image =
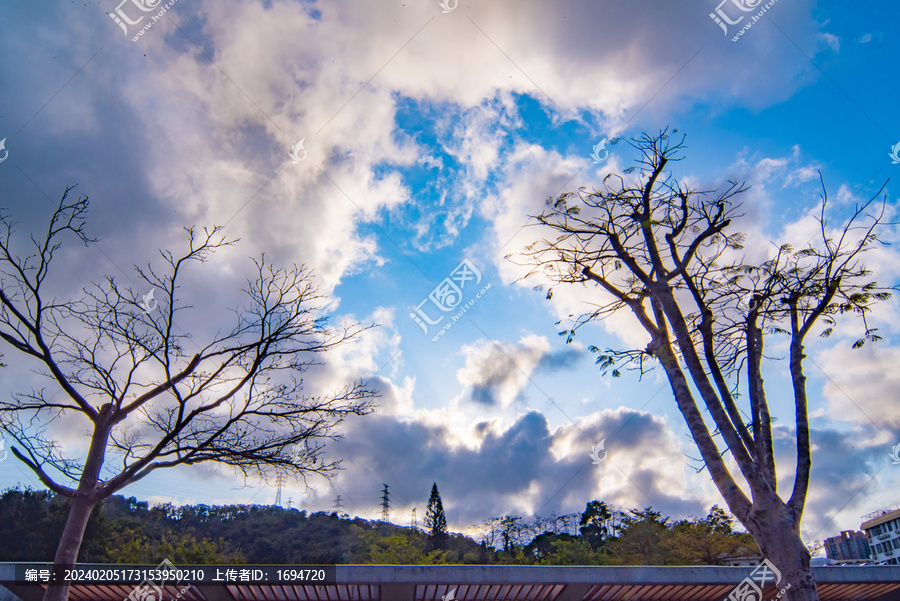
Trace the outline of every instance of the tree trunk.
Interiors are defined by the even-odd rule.
[[[54,571],[58,577],[62,575],[60,567],[65,566],[73,566],[76,562],[83,537],[94,503],[85,497],[77,496],[71,499],[70,510],[66,523],[54,560]],[[49,586],[44,594],[43,601],[66,601],[69,589],[69,583],[63,583],[55,586]]]
[[[763,555],[782,575],[773,592],[763,597],[767,601],[773,601],[778,594],[787,587],[779,601],[818,601],[817,589],[810,565],[810,555],[800,536],[799,530],[800,514],[795,512],[778,497],[774,483],[767,480],[774,470],[764,469],[748,474],[747,481],[752,491],[752,503],[748,502],[721,459],[691,393],[687,380],[670,348],[665,344],[657,344],[653,350],[665,370],[675,398],[716,486],[732,512],[747,529],[758,545]]]
[[[764,509],[755,507],[745,525],[758,544],[763,555],[781,573],[781,578],[765,599],[772,600],[788,586],[778,601],[818,601],[817,588],[810,565],[810,554],[799,535],[799,524],[791,515],[791,511],[779,500]]]
[[[104,462],[106,447],[112,425],[113,410],[111,405],[107,404],[100,409],[94,421],[94,430],[77,491],[71,498],[70,512],[54,559],[53,568],[58,577],[62,576],[61,570],[62,566],[73,566],[77,561],[84,534],[92,509],[104,496],[100,480],[100,472]],[[68,582],[47,588],[42,601],[67,601],[69,588]]]

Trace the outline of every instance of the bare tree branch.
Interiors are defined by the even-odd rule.
[[[562,332],[571,343],[579,327],[629,310],[652,340],[646,349],[604,350],[591,346],[604,373],[634,366],[644,374],[647,357],[655,358],[663,369],[705,465],[730,508],[754,536],[767,557],[778,557],[803,586],[798,591],[815,591],[807,551],[798,534],[808,488],[811,462],[803,340],[820,321],[832,327],[838,314],[858,315],[866,333],[853,347],[879,338],[866,319],[873,304],[890,298],[894,289],[875,284],[860,259],[878,240],[885,213],[881,190],[856,208],[848,221],[834,231],[827,225],[825,188],[818,218],[820,241],[798,251],[786,243],[776,247],[771,258],[758,265],[748,263],[742,252],[745,235],[728,232],[741,211],[737,197],[749,188],[732,180],[722,191],[697,191],[682,185],[664,171],[672,161],[681,160],[684,137],[676,142],[666,128],[653,136],[645,134],[630,141],[640,154],[636,166],[624,172],[640,174],[631,181],[620,175],[606,177],[601,190],[569,192],[548,200],[542,213],[530,217],[546,236],[523,250],[521,264],[532,267],[525,277],[543,277],[552,282],[546,298],[552,298],[553,286],[577,284],[596,288],[599,299],[585,314],[572,318],[570,328]],[[798,454],[792,494],[787,502],[778,494],[771,417],[763,376],[764,341],[767,334],[788,336]],[[729,471],[723,456],[731,451],[752,501]],[[749,413],[738,405],[737,392],[742,376],[747,380]],[[709,414],[701,414],[696,392]]]
[[[144,298],[110,278],[83,290],[83,298],[58,303],[47,299],[44,284],[51,275],[52,259],[67,235],[88,244],[93,241],[83,232],[88,198],[69,199],[70,187],[64,194],[42,239],[31,239],[35,252],[22,258],[13,248],[11,217],[0,214],[0,276],[0,338],[13,349],[37,361],[63,398],[47,397],[41,389],[0,402],[0,426],[17,440],[12,452],[51,490],[72,500],[70,515],[54,562],[58,565],[74,563],[91,508],[98,502],[157,469],[212,461],[232,468],[248,477],[290,473],[304,481],[313,474],[330,478],[340,469],[340,460],[322,461],[324,441],[340,438],[335,428],[348,416],[370,414],[376,393],[360,382],[349,383],[327,394],[306,395],[300,374],[321,362],[323,354],[355,340],[373,325],[352,324],[330,327],[320,315],[322,297],[313,282],[313,273],[303,265],[275,269],[262,257],[254,262],[255,272],[243,292],[246,305],[231,310],[236,320],[230,328],[197,345],[185,317],[192,307],[182,300],[181,288],[195,265],[205,262],[214,251],[236,243],[222,236],[219,229],[186,229],[187,249],[182,255],[160,250],[161,264],[136,269],[138,278],[154,292]],[[83,462],[63,457],[59,445],[43,437],[39,426],[55,419],[90,426],[90,447]],[[49,587],[47,601],[63,601],[59,587]],[[56,483],[45,467],[53,468],[73,486]],[[188,343],[200,350],[188,354]]]

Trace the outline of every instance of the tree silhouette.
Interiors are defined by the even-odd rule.
[[[787,595],[791,601],[811,601],[817,598],[809,553],[800,536],[800,524],[808,492],[811,458],[803,343],[815,327],[829,336],[841,315],[859,315],[865,333],[853,346],[879,339],[865,318],[873,303],[890,298],[892,289],[877,286],[860,260],[879,239],[878,232],[884,216],[884,205],[876,202],[881,192],[854,207],[848,221],[836,228],[826,222],[827,192],[816,212],[818,240],[798,250],[788,244],[776,245],[769,259],[757,265],[749,263],[742,251],[745,236],[730,229],[741,208],[736,199],[747,188],[733,181],[722,192],[699,191],[678,181],[668,172],[685,145],[666,129],[654,136],[646,134],[629,142],[641,155],[636,165],[624,171],[635,176],[609,175],[600,190],[569,192],[548,200],[543,213],[531,217],[550,234],[524,250],[525,262],[533,267],[528,276],[541,274],[557,285],[585,287],[594,294],[594,303],[562,333],[570,343],[581,326],[616,314],[629,314],[650,338],[645,348],[603,350],[592,346],[602,369],[619,377],[623,366],[643,371],[649,366],[661,366],[707,469],[730,510],[751,533],[764,554],[792,585]],[[790,397],[794,405],[796,455],[791,496],[785,499],[778,493],[771,417],[762,372],[764,337],[784,335],[789,339]],[[737,482],[726,460],[733,459],[743,483]],[[739,387],[747,387],[746,401],[738,396]]]
[[[273,268],[262,258],[254,261],[255,273],[244,290],[247,306],[234,311],[234,323],[203,341],[181,314],[192,308],[181,299],[179,289],[193,266],[202,263],[217,249],[232,245],[216,228],[199,233],[187,228],[188,248],[181,256],[161,250],[163,266],[136,270],[139,278],[152,290],[142,298],[110,278],[85,290],[83,298],[61,302],[48,293],[54,258],[66,236],[88,244],[94,241],[84,231],[88,197],[69,200],[67,187],[43,236],[31,236],[32,254],[22,255],[13,250],[13,220],[0,213],[0,340],[32,361],[58,390],[56,395],[41,388],[0,400],[0,425],[15,441],[10,450],[52,491],[70,501],[66,524],[54,558],[55,567],[76,563],[91,512],[99,502],[157,469],[208,462],[222,463],[242,473],[263,476],[291,473],[305,480],[309,474],[334,475],[340,462],[322,460],[323,440],[338,438],[332,429],[348,415],[370,413],[373,393],[357,381],[323,396],[306,395],[299,374],[315,363],[313,357],[353,339],[366,328],[356,325],[328,329],[317,315],[320,298],[307,267]],[[59,442],[49,437],[46,423],[63,418],[73,431],[90,431],[86,458],[65,456]],[[44,601],[65,601],[68,584],[47,587]],[[188,345],[198,348],[193,354],[187,352]]]
[[[605,502],[594,500],[586,504],[585,510],[582,514],[579,523],[579,532],[594,550],[600,547],[610,538],[617,534],[617,521],[620,517],[616,511],[611,509]]]
[[[447,537],[447,524],[440,494],[436,483],[434,483],[431,492],[427,507],[425,519],[425,528],[430,531],[430,535],[436,540],[441,540]]]

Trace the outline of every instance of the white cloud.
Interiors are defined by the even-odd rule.
[[[884,343],[870,343],[859,349],[852,349],[849,343],[845,342],[822,351],[816,361],[829,377],[823,388],[823,394],[827,404],[829,417],[833,420],[858,424],[872,429],[872,435],[882,442],[887,442],[885,428],[900,432],[900,408],[896,401],[896,392],[900,387],[900,374],[893,369],[900,361],[900,348]],[[820,372],[807,367],[808,374],[819,376]]]
[[[448,203],[446,231],[433,245],[450,244],[477,209],[491,221],[499,253],[516,252],[533,240],[534,230],[520,232],[526,214],[538,211],[545,198],[619,169],[615,152],[598,172],[587,156],[569,156],[515,138],[522,121],[514,95],[531,94],[557,120],[595,113],[601,130],[615,130],[637,114],[648,122],[700,99],[715,110],[738,105],[759,109],[786,99],[810,78],[803,56],[781,57],[774,28],[757,27],[736,46],[722,40],[704,5],[687,9],[682,2],[662,2],[654,11],[637,11],[628,3],[479,3],[441,16],[436,2],[401,5],[350,2],[294,3],[203,2],[198,0],[172,14],[215,64],[162,21],[136,45],[104,55],[106,69],[88,71],[68,91],[64,110],[47,108],[48,131],[87,138],[104,132],[107,96],[117,104],[114,135],[127,141],[130,173],[111,172],[94,187],[112,257],[124,265],[148,258],[154,248],[184,245],[173,225],[228,223],[228,235],[245,239],[241,246],[221,251],[190,284],[215,297],[194,313],[204,327],[214,324],[221,309],[234,304],[236,285],[249,268],[246,257],[264,249],[276,265],[299,259],[315,267],[332,311],[341,309],[332,291],[345,277],[390,259],[379,254],[388,243],[358,230],[363,221],[415,202],[406,183],[391,169],[419,164],[442,169],[443,159],[424,155],[416,140],[397,134],[398,97],[442,107],[447,138],[438,140],[463,167],[459,203],[441,194],[438,204]],[[404,359],[392,312],[376,308],[369,317],[386,325],[330,355],[327,366],[309,373],[309,390],[325,390],[356,377],[369,377],[383,395],[379,421],[354,420],[356,453],[345,484],[407,465],[417,475],[451,466],[463,522],[476,513],[484,487],[465,488],[470,471],[509,485],[490,494],[490,508],[508,507],[508,500],[536,510],[549,491],[540,478],[587,460],[579,445],[630,415],[624,410],[592,417],[579,426],[548,431],[542,415],[516,416],[516,424],[476,422],[457,407],[423,410],[414,407],[416,378],[394,382]],[[635,419],[655,434],[611,455],[635,478],[636,486],[613,473],[590,478],[566,493],[569,500],[608,490],[624,503],[643,504],[641,488],[651,497],[693,497],[681,472],[669,468],[679,449],[666,424],[642,414]],[[508,357],[486,342],[465,347],[466,364],[458,373],[460,384],[493,392],[502,407],[512,404],[552,347],[544,337],[528,336],[503,347]],[[783,177],[785,185],[809,181],[812,167],[781,158],[756,157],[745,164],[756,185]],[[584,301],[598,298],[594,289],[574,288],[554,294],[552,308],[560,318],[583,311]],[[60,35],[58,52],[74,39],[120,35],[100,13],[95,21],[80,20],[67,39]],[[628,317],[605,325],[629,346],[643,347],[646,334]],[[287,150],[304,137],[309,157],[298,165],[289,164]],[[515,265],[497,260],[504,283],[523,275]],[[499,170],[501,192],[487,194],[483,184]],[[790,10],[805,19],[813,3],[800,0]],[[760,185],[748,198],[772,202],[767,189]],[[420,249],[433,244],[420,228]],[[503,144],[509,134],[513,150],[505,156]],[[131,204],[128,193],[139,196],[144,205]]]
[[[824,41],[829,48],[837,54],[840,50],[840,37],[829,33],[824,32],[820,34],[820,39],[824,40]]]
[[[354,234],[355,224],[380,210],[409,202],[409,192],[397,176],[375,177],[376,164],[410,165],[420,161],[416,142],[394,135],[395,94],[445,104],[449,115],[463,109],[455,155],[472,174],[463,192],[470,198],[478,197],[479,183],[497,163],[499,135],[492,122],[515,116],[484,103],[496,99],[509,110],[513,106],[512,93],[527,93],[572,115],[585,108],[603,114],[611,125],[664,89],[646,114],[672,106],[684,92],[702,96],[729,85],[731,103],[740,95],[755,104],[776,101],[800,84],[795,76],[801,62],[781,61],[775,71],[758,55],[766,35],[736,49],[725,43],[720,52],[703,52],[702,61],[683,69],[695,50],[673,43],[688,39],[721,41],[704,14],[671,2],[648,14],[617,6],[484,3],[442,15],[430,4],[391,7],[340,2],[316,4],[320,19],[309,16],[312,6],[283,2],[260,5],[231,1],[195,4],[214,65],[194,51],[168,46],[165,28],[158,27],[139,42],[153,49],[155,60],[143,63],[141,71],[120,69],[124,98],[141,124],[134,136],[155,194],[183,220],[221,223],[254,198],[228,230],[255,242],[264,239],[286,256],[301,256],[319,267],[326,289],[361,263],[374,260],[374,243]],[[300,165],[285,165],[288,149],[303,136],[310,156]],[[451,237],[468,218],[465,210],[450,220]],[[735,70],[736,53],[755,57]],[[608,39],[630,39],[629,43],[608,44]]]

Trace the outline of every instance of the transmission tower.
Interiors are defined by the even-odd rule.
[[[382,500],[381,507],[382,505],[381,520],[384,522],[389,522],[389,511],[390,507],[389,498],[389,487],[387,484],[383,484],[384,487],[382,493]]]
[[[287,509],[291,509],[292,503],[292,499],[290,496],[287,501]]]
[[[337,513],[339,517],[341,514],[341,510],[343,509],[343,505],[341,497],[341,495],[337,495],[336,498],[334,506],[335,513]]]
[[[417,522],[416,512],[416,508],[413,508],[411,514],[411,529],[416,530],[418,529]]]
[[[279,506],[281,505],[281,496],[282,486],[284,485],[285,475],[279,474],[276,478],[277,491],[274,505]]]

